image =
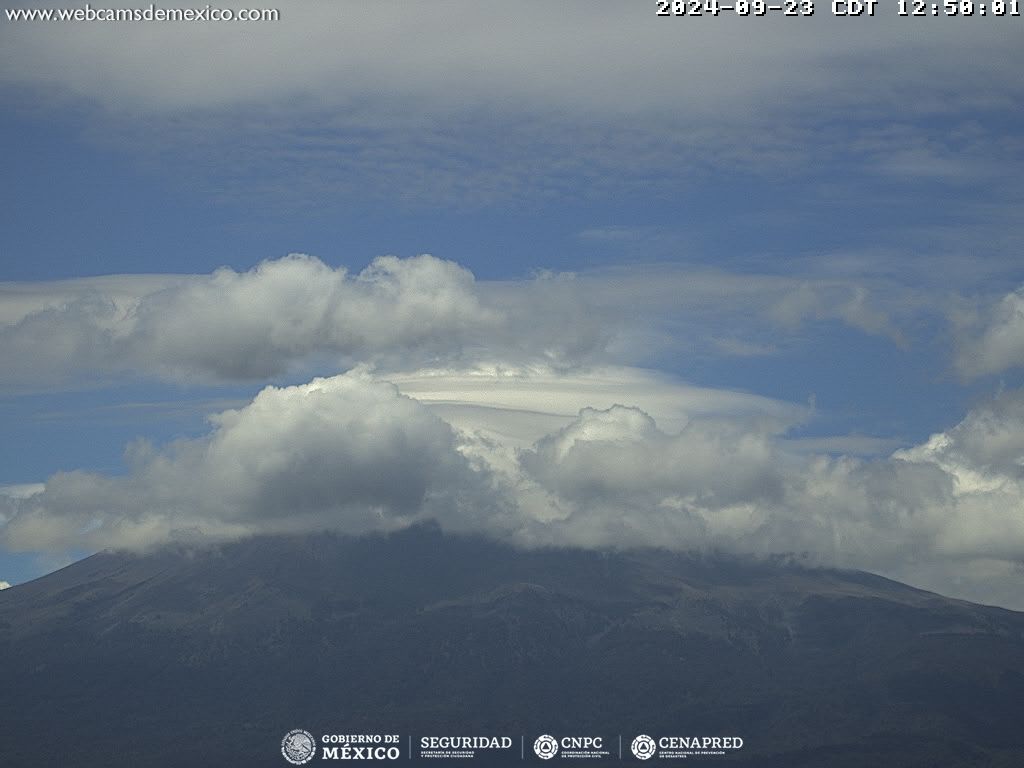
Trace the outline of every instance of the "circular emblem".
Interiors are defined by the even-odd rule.
[[[287,761],[294,765],[302,765],[312,760],[315,755],[316,747],[314,737],[309,732],[302,729],[293,729],[286,734],[282,741],[281,750],[282,754]]]
[[[649,759],[654,756],[656,749],[656,744],[653,738],[645,734],[641,734],[632,741],[631,748],[632,752],[638,759],[645,760]]]
[[[555,738],[550,735],[545,734],[537,738],[534,744],[534,751],[540,758],[545,760],[553,758],[558,753],[558,744]]]

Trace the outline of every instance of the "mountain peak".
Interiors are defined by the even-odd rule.
[[[4,654],[0,727],[4,744],[17,745],[16,733],[57,761],[62,743],[75,744],[77,766],[107,765],[126,738],[146,765],[180,765],[191,749],[161,751],[176,732],[188,733],[197,761],[280,765],[270,743],[297,721],[316,728],[413,733],[439,728],[511,733],[600,727],[609,732],[737,733],[747,745],[730,763],[852,765],[885,752],[888,766],[921,765],[920,754],[942,759],[944,765],[969,765],[956,754],[1024,757],[1024,741],[1015,718],[1024,695],[1024,615],[947,599],[869,574],[804,567],[790,562],[648,550],[604,552],[567,549],[521,550],[479,538],[449,536],[426,524],[400,532],[355,538],[329,534],[265,537],[200,546],[173,545],[147,554],[104,552],[0,595],[0,646]],[[42,689],[67,713],[40,718]],[[42,730],[64,734],[60,743],[44,739]],[[259,735],[240,748],[238,733]]]

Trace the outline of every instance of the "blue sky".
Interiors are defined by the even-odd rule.
[[[823,5],[813,19],[660,19],[645,5],[608,2],[398,4],[284,3],[280,22],[257,24],[53,24],[4,22],[0,29],[0,140],[7,149],[0,203],[0,420],[1,578],[15,584],[103,546],[151,546],[188,530],[212,537],[331,527],[353,532],[433,516],[452,530],[477,530],[532,546],[650,544],[776,552],[792,546],[815,561],[874,570],[935,589],[1014,607],[1024,549],[1024,441],[1014,430],[1024,357],[1022,105],[1020,18],[902,19],[886,7],[873,19],[835,19]],[[437,463],[418,464],[364,423],[365,444],[312,427],[327,416],[355,430],[349,408],[367,408]],[[272,473],[260,462],[262,434],[285,440]],[[735,474],[692,469],[714,452]],[[199,478],[193,495],[170,492],[177,476]],[[636,470],[607,481],[607,463]],[[259,499],[278,499],[274,515]]]

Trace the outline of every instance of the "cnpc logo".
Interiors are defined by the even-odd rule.
[[[550,759],[557,755],[559,749],[557,740],[551,735],[546,734],[537,738],[534,743],[534,751],[537,756],[545,760]]]
[[[537,738],[534,744],[534,751],[537,756],[546,760],[555,757],[561,751],[568,757],[580,757],[579,752],[590,752],[603,749],[603,738],[588,736],[567,736],[557,739],[550,735],[546,734]]]

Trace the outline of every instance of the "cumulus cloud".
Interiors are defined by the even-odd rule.
[[[1006,295],[1000,300],[980,311],[960,311],[953,316],[959,332],[959,339],[957,363],[961,373],[968,377],[992,374],[1024,365],[1024,286]]]
[[[725,421],[693,420],[672,437],[659,429],[652,417],[638,408],[617,405],[605,410],[583,409],[571,425],[538,441],[534,449],[521,453],[521,464],[528,476],[563,500],[574,503],[585,523],[599,508],[612,513],[623,530],[630,524],[629,516],[638,515],[637,527],[644,526],[646,515],[666,517],[658,509],[682,523],[700,520],[703,512],[710,514],[739,504],[752,505],[778,500],[782,493],[782,474],[768,435]]]
[[[923,443],[880,458],[819,454],[786,437],[787,421],[728,407],[728,392],[711,408],[695,408],[668,430],[634,402],[584,408],[569,417],[553,411],[528,428],[544,432],[528,443],[525,432],[506,440],[499,429],[481,430],[488,418],[471,415],[458,427],[441,415],[479,409],[483,390],[466,388],[466,381],[484,375],[478,370],[451,379],[446,402],[438,385],[422,402],[360,369],[295,387],[267,387],[248,405],[213,416],[209,435],[158,447],[136,442],[127,451],[129,470],[123,477],[81,472],[57,473],[40,488],[0,496],[4,519],[0,539],[6,549],[30,551],[147,546],[183,536],[232,537],[264,532],[334,529],[354,533],[398,528],[429,517],[451,531],[474,531],[526,546],[565,545],[592,547],[661,546],[681,550],[712,549],[761,555],[795,553],[819,564],[869,569],[956,595],[1024,607],[1008,587],[1024,557],[1024,393],[1007,393],[973,410],[958,424]],[[490,376],[493,398],[506,420],[531,413],[519,387],[530,393],[529,376]],[[544,372],[538,382],[551,390],[560,374],[568,391],[573,375]],[[431,376],[408,374],[404,386],[414,390]]]
[[[959,514],[952,516],[935,545],[942,551],[957,555],[977,557],[988,555],[994,558],[1024,561],[1024,394],[1020,390],[1003,393],[968,413],[962,421],[950,430],[934,435],[924,444],[896,452],[896,460],[937,467],[950,479],[952,495]]]
[[[353,278],[343,269],[333,269],[314,258],[299,255],[264,263],[246,274],[220,269],[207,280],[193,283],[180,290],[157,293],[137,309],[132,335],[137,357],[150,368],[177,371],[206,370],[226,378],[250,378],[280,373],[283,365],[319,352],[359,358],[390,352],[415,349],[425,354],[458,345],[472,327],[489,325],[495,318],[480,305],[473,291],[473,275],[453,263],[426,256],[404,259],[379,257]],[[209,341],[205,344],[196,344],[197,333]]]
[[[0,389],[15,390],[85,386],[137,376],[189,382],[268,381],[327,369],[332,372],[368,362],[383,370],[406,371],[427,365],[487,365],[498,359],[508,366],[541,365],[564,369],[619,362],[646,364],[668,351],[721,355],[722,343],[710,330],[725,325],[754,339],[773,328],[776,341],[800,337],[813,322],[842,322],[864,332],[901,340],[899,302],[883,291],[873,292],[851,280],[807,279],[701,271],[680,267],[652,267],[639,274],[612,270],[573,274],[542,274],[522,280],[480,282],[460,265],[425,255],[410,258],[378,257],[359,273],[332,267],[311,256],[291,255],[240,273],[224,267],[208,275],[117,276],[39,283],[0,283],[0,354],[7,363],[0,372]],[[755,345],[736,336],[726,354]],[[778,348],[756,348],[764,355]]]
[[[160,449],[139,441],[126,451],[131,472],[121,478],[77,471],[55,474],[42,491],[19,499],[7,497],[10,519],[1,531],[5,545],[14,549],[50,549],[109,546],[144,547],[190,531],[225,537],[257,532],[332,528],[352,532],[392,528],[432,515],[456,522],[469,505],[475,513],[495,518],[486,491],[489,473],[460,454],[454,430],[419,403],[400,394],[393,385],[372,380],[364,371],[355,371],[347,375],[315,380],[303,386],[264,389],[248,406],[214,415],[211,432],[205,438],[179,441]]]
[[[1024,560],[1024,446],[1021,442],[1024,395],[1005,395],[969,413],[961,423],[921,445],[878,459],[808,453],[807,446],[772,431],[728,419],[694,418],[679,433],[666,434],[640,409],[618,406],[601,411],[585,409],[569,426],[538,441],[532,449],[520,452],[520,468],[527,481],[522,499],[547,512],[534,515],[520,532],[524,540],[593,546],[652,545],[683,549],[714,549],[755,554],[796,553],[822,565],[867,569],[967,598],[1024,607],[1011,588]]]
[[[0,590],[2,590],[7,589],[11,587],[10,583],[6,581],[0,581]]]
[[[453,263],[427,256],[404,259],[381,256],[356,275],[308,256],[294,255],[274,261],[267,261],[244,273],[222,268],[207,276],[171,277],[144,281],[134,276],[40,286],[7,284],[0,294],[6,324],[0,327],[0,355],[13,362],[1,376],[11,384],[49,384],[93,376],[108,377],[128,372],[172,378],[263,379],[284,373],[297,363],[326,358],[337,368],[390,355],[455,356],[471,335],[485,333],[497,317],[478,302],[472,274]]]
[[[648,545],[687,549],[713,548],[764,554],[794,551],[831,565],[889,566],[920,530],[900,531],[901,521],[890,514],[898,494],[920,491],[908,504],[933,508],[945,491],[943,473],[900,463],[808,454],[768,422],[755,422],[727,417],[694,417],[678,433],[665,433],[648,414],[638,408],[618,405],[604,410],[585,409],[566,427],[539,440],[532,449],[520,451],[520,468],[525,479],[543,494],[553,511],[539,518],[559,520],[558,526],[527,526],[523,535],[598,546]]]
[[[778,432],[807,415],[804,408],[750,395],[697,388],[653,372],[614,368],[578,373],[560,373],[550,369],[430,370],[396,376],[384,382],[362,369],[295,387],[267,387],[246,406],[213,415],[208,436],[157,447],[140,440],[126,450],[129,473],[119,477],[81,472],[57,473],[45,483],[5,487],[0,495],[4,543],[15,550],[99,546],[146,546],[196,530],[218,537],[270,531],[330,528],[353,532],[404,525],[424,517],[436,517],[455,530],[478,530],[515,538],[531,516],[523,512],[517,494],[530,483],[521,472],[519,449],[572,422],[582,402],[609,403],[632,396],[680,428],[692,417],[727,417],[737,424],[762,424],[764,430]],[[534,505],[539,519],[551,514]]]

